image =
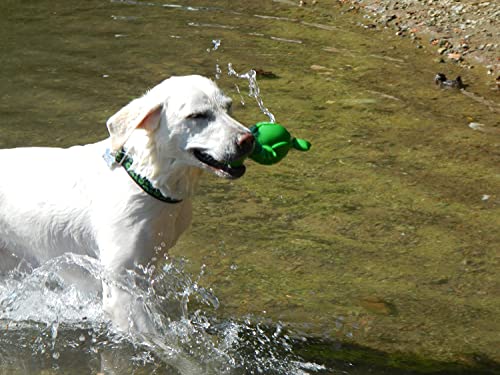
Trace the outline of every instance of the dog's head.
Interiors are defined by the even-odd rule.
[[[107,123],[113,151],[124,148],[133,148],[136,154],[146,151],[150,154],[145,156],[162,168],[161,164],[179,167],[197,167],[225,178],[239,178],[245,173],[245,167],[231,167],[230,163],[251,153],[254,146],[254,138],[249,130],[230,116],[231,99],[225,96],[213,81],[201,76],[170,77],[153,88],[142,97],[134,100],[110,118]]]

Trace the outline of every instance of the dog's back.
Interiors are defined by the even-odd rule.
[[[88,228],[90,223],[89,212],[91,205],[89,186],[85,180],[88,168],[96,168],[95,162],[89,159],[95,158],[89,149],[95,149],[96,145],[76,146],[69,149],[51,148],[21,148],[0,150],[0,162],[4,176],[0,181],[0,246],[9,252],[36,264],[65,252],[84,253],[91,251],[94,240],[91,232]],[[0,267],[4,268],[9,266],[0,261]]]

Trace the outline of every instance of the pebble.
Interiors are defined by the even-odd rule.
[[[360,305],[369,311],[376,314],[385,315],[396,315],[396,310],[394,306],[388,302],[378,297],[373,296],[369,296],[361,299],[360,301]]]
[[[326,66],[316,65],[318,64],[314,64],[310,66],[310,70],[311,69],[315,71],[333,71],[333,69],[325,67]]]
[[[462,59],[462,55],[459,53],[455,53],[451,52],[453,53],[449,53],[448,52],[447,57],[452,60],[458,61]]]
[[[430,283],[434,285],[443,285],[449,283],[449,278],[444,276],[442,277],[441,277],[431,281]]]
[[[472,122],[468,125],[471,129],[479,131],[483,131],[483,133],[485,129],[485,125],[480,123],[474,122]]]

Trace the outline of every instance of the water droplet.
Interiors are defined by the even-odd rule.
[[[213,48],[211,49],[215,51],[219,48],[221,44],[221,40],[219,39],[215,39],[217,40],[212,40]]]
[[[216,64],[216,72],[215,77],[217,80],[220,79],[222,73],[222,69],[220,68],[219,64]]]

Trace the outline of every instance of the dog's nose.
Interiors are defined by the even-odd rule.
[[[246,133],[240,137],[237,141],[237,146],[241,154],[248,154],[252,152],[255,143],[255,139],[252,133]]]

